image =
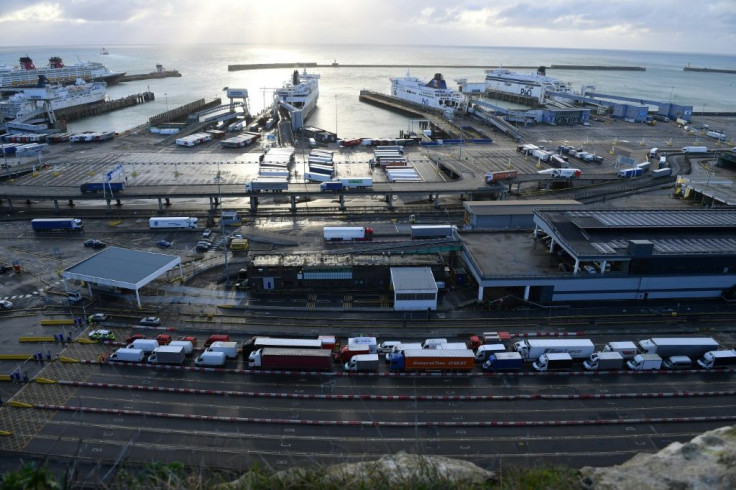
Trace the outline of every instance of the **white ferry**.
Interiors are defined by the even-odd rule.
[[[570,85],[555,78],[547,76],[545,66],[540,66],[536,73],[523,74],[510,71],[501,67],[497,69],[486,70],[484,82],[476,83],[462,81],[461,90],[466,93],[481,93],[487,91],[498,92],[536,99],[538,104],[544,104],[545,100],[550,96],[550,92],[572,93],[572,89]]]
[[[447,115],[452,115],[455,111],[460,109],[464,101],[464,95],[460,92],[449,89],[441,73],[437,73],[432,80],[426,83],[417,78],[409,75],[399,78],[391,78],[391,95],[406,101],[428,107],[442,110]]]
[[[0,65],[0,89],[12,88],[35,87],[39,81],[39,76],[44,76],[48,82],[62,84],[74,84],[78,78],[87,81],[103,81],[109,84],[117,83],[125,74],[124,72],[113,72],[99,62],[79,61],[69,66],[65,65],[59,56],[50,57],[48,65],[37,68],[29,56],[20,57],[20,65],[16,67],[11,67],[7,65]]]
[[[274,92],[275,104],[287,109],[290,113],[292,130],[296,130],[304,126],[306,120],[316,107],[319,94],[319,83],[320,75],[316,74],[308,74],[305,68],[300,76],[298,70],[294,70],[291,80],[287,82],[279,89]]]
[[[44,77],[40,76],[39,86],[25,89],[11,96],[0,104],[0,113],[5,119],[21,122],[25,119],[50,110],[56,110],[103,101],[106,97],[106,84],[102,82],[87,83],[80,79],[73,85],[66,86],[56,85],[46,85]]]

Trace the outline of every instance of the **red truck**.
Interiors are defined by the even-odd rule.
[[[333,366],[331,351],[322,349],[301,349],[279,348],[270,348],[266,347],[253,352],[249,355],[249,367],[259,369],[309,370],[312,371],[331,371]]]
[[[415,349],[402,351],[397,355],[391,358],[390,363],[390,370],[395,371],[469,371],[474,370],[475,364],[475,357],[473,351],[469,349],[454,349],[450,350],[436,349]]]
[[[335,362],[340,362],[344,364],[348,362],[354,355],[374,353],[376,352],[371,352],[370,346],[366,344],[350,344],[345,346],[338,352],[333,355]]]
[[[512,180],[518,177],[518,170],[508,170],[506,171],[500,171],[490,172],[485,174],[485,183],[492,183],[504,181],[508,180]]]
[[[497,332],[485,332],[481,335],[471,335],[467,342],[468,348],[475,350],[482,345],[501,343],[510,339],[511,338],[509,332],[503,331]]]

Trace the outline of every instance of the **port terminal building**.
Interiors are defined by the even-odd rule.
[[[477,301],[492,301],[496,298],[512,295],[542,304],[580,301],[715,298],[732,293],[736,287],[736,208],[718,208],[695,210],[651,210],[631,209],[615,210],[589,209],[573,206],[568,208],[548,209],[540,208],[533,211],[534,232],[515,232],[504,231],[460,234],[464,247],[463,255],[468,273],[477,281]]]

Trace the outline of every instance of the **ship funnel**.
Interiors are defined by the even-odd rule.
[[[537,71],[537,75],[540,76],[546,76],[546,67],[544,66],[540,66]]]
[[[292,78],[292,82],[294,86],[296,86],[300,84],[299,74],[298,70],[294,70]]]

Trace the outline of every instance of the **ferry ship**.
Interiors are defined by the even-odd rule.
[[[555,78],[547,76],[545,66],[540,66],[535,73],[526,74],[518,73],[502,68],[486,70],[484,82],[467,83],[464,79],[460,84],[462,91],[468,93],[496,92],[535,99],[537,104],[544,104],[547,98],[553,98],[551,92],[571,93],[573,89],[570,85]]]
[[[301,76],[298,70],[294,70],[291,80],[284,83],[283,87],[274,92],[275,105],[283,107],[290,113],[292,130],[296,130],[303,127],[307,119],[316,107],[319,94],[319,88],[318,83],[321,75],[316,74],[308,74],[305,67]]]
[[[391,95],[406,101],[443,111],[446,116],[452,116],[456,110],[460,109],[464,101],[464,95],[460,92],[448,89],[446,82],[440,73],[435,74],[433,79],[426,83],[415,77],[411,76],[407,73],[406,77],[395,78],[391,78]]]
[[[20,122],[33,117],[42,115],[50,110],[56,110],[104,101],[106,97],[106,82],[96,82],[88,83],[80,79],[73,85],[64,86],[58,85],[47,85],[45,78],[41,76],[37,87],[25,89],[11,96],[0,104],[0,113],[4,119]]]
[[[48,65],[37,68],[30,57],[25,56],[20,58],[18,67],[11,67],[7,65],[0,65],[0,89],[35,87],[39,81],[39,76],[44,76],[50,83],[67,84],[74,84],[78,78],[87,81],[101,81],[110,84],[116,83],[126,74],[122,72],[113,72],[101,63],[80,60],[73,65],[69,66],[65,65],[59,56],[50,57]]]

